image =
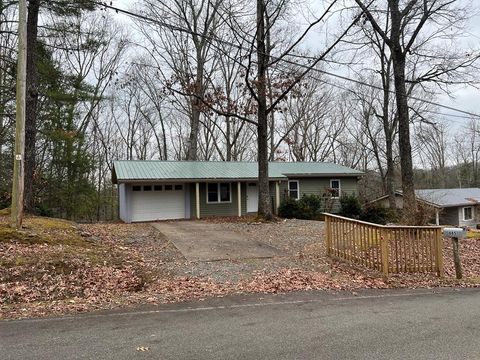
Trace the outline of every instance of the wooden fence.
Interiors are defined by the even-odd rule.
[[[326,235],[326,250],[328,256],[340,258],[350,262],[383,272],[386,277],[391,273],[430,273],[435,272],[438,276],[443,277],[443,249],[441,227],[437,226],[384,226],[325,213]]]

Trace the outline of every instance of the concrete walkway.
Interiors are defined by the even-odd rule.
[[[176,246],[189,261],[211,261],[256,258],[268,258],[278,256],[284,256],[285,254],[279,250],[273,247],[255,240],[249,239],[247,235],[224,229],[221,224],[210,223],[201,221],[177,221],[173,222],[165,222],[153,223],[152,225],[162,233]]]

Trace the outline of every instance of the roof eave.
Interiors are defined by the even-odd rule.
[[[287,177],[360,177],[366,174],[362,173],[282,173]]]
[[[135,183],[156,182],[202,182],[225,181],[231,182],[248,181],[258,181],[258,177],[254,177],[250,178],[245,177],[243,178],[159,178],[137,179],[133,179],[129,178],[125,179],[117,179],[118,183]],[[287,180],[287,177],[270,177],[268,181],[276,181]]]

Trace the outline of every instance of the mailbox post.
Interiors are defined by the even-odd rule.
[[[467,233],[466,229],[462,228],[443,228],[443,236],[452,238],[453,255],[455,270],[457,279],[462,279],[463,275],[462,274],[461,262],[459,254],[459,239],[465,238]]]

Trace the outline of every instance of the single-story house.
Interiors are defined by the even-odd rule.
[[[460,226],[475,226],[479,223],[480,207],[480,188],[455,188],[451,189],[419,189],[414,191],[418,200],[426,204],[431,206],[435,209],[436,219],[436,224]],[[388,196],[383,196],[373,201],[385,208],[389,207]],[[403,196],[401,191],[395,191],[397,208],[403,208]]]
[[[119,216],[124,222],[153,221],[158,220],[200,218],[212,216],[240,216],[250,213],[256,213],[258,209],[258,164],[254,162],[150,161],[114,161],[112,179],[114,184],[118,184],[119,208]],[[270,191],[273,209],[277,210],[282,199],[288,196],[299,199],[306,194],[323,195],[329,193],[335,200],[333,211],[339,208],[339,199],[342,194],[358,194],[357,183],[362,172],[338,164],[313,162],[270,162],[269,167]]]

